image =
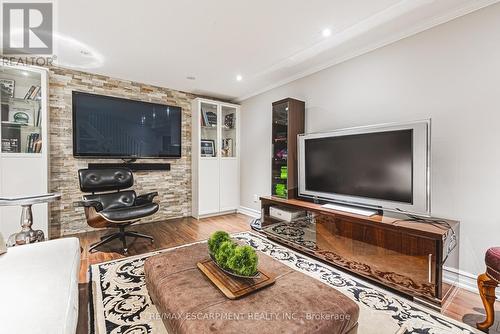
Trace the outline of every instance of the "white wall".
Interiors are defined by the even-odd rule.
[[[271,102],[287,97],[293,97],[306,101],[306,132],[316,132],[354,126],[432,118],[432,215],[461,220],[461,270],[476,274],[484,270],[484,253],[489,246],[500,246],[500,216],[495,210],[500,209],[500,5],[494,5],[424,32],[244,101],[242,107],[241,207],[259,210],[261,205],[253,200],[253,195],[270,195],[271,143]]]

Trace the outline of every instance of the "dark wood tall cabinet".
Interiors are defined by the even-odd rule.
[[[288,199],[297,198],[298,177],[297,172],[297,136],[304,133],[305,129],[305,102],[290,98],[288,98],[274,102],[272,105],[272,183],[271,195],[278,197]]]

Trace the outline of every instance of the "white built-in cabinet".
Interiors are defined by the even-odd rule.
[[[192,216],[197,218],[237,211],[239,204],[239,187],[240,154],[239,150],[240,144],[240,109],[238,105],[198,98],[192,102]]]
[[[1,116],[0,136],[1,140],[0,155],[0,197],[8,197],[47,194],[48,190],[48,113],[48,73],[46,69],[36,67],[0,65],[0,94]],[[0,207],[0,231],[6,240],[13,233],[20,231],[21,207]],[[47,204],[35,204],[33,208],[33,229],[43,231],[47,238],[49,217]]]

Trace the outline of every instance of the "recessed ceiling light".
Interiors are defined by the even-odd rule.
[[[242,81],[243,77],[241,75],[237,75],[236,78],[237,81]]]
[[[326,29],[323,29],[322,33],[323,37],[329,37],[331,34],[331,30],[328,28],[324,28]]]

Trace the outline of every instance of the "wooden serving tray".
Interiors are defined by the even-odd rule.
[[[273,284],[275,281],[275,276],[271,275],[259,270],[260,276],[257,278],[239,278],[231,276],[225,273],[216,265],[214,261],[210,259],[205,260],[197,263],[198,267],[206,276],[224,295],[230,299],[237,299],[258,290]]]

